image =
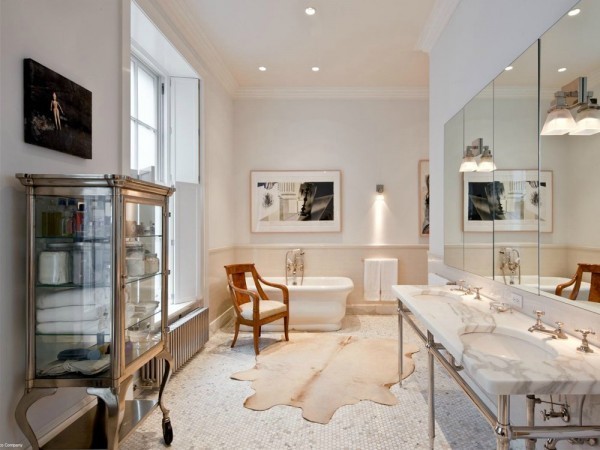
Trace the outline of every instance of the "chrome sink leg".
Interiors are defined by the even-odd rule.
[[[536,399],[534,395],[527,395],[526,400],[526,405],[527,411],[526,409],[527,426],[531,427],[535,426],[535,409]],[[535,450],[537,439],[526,439],[526,450]]]
[[[397,310],[398,316],[398,326],[399,340],[398,361],[399,383],[401,387],[403,379],[402,377],[403,371],[403,320],[401,312],[402,310],[402,303],[399,298],[397,302],[398,304]]]
[[[427,330],[427,341],[426,346],[428,350],[428,372],[429,378],[428,401],[429,406],[428,425],[429,423],[428,435],[430,440],[430,444],[433,445],[433,441],[435,437],[435,416],[434,393],[434,356],[432,352],[434,345],[434,339],[432,333]]]
[[[497,416],[497,422],[495,427],[496,439],[497,443],[496,450],[509,450],[509,437],[510,397],[507,395],[498,395]]]

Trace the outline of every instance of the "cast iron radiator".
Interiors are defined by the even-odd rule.
[[[168,334],[169,348],[173,357],[174,365],[171,369],[172,374],[180,368],[205,345],[209,338],[208,308],[197,308],[191,312],[170,325],[170,330]],[[140,373],[141,383],[143,387],[159,387],[164,373],[164,359],[153,358],[141,368]]]

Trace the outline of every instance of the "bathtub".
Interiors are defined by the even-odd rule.
[[[289,321],[289,329],[303,331],[335,331],[341,329],[341,323],[346,311],[346,300],[354,286],[351,278],[341,277],[304,277],[303,284],[293,286],[288,277],[289,303],[290,316]],[[281,290],[262,284],[264,290],[271,300],[281,300]],[[283,319],[261,327],[266,331],[283,331]],[[285,284],[285,277],[264,277],[267,281],[281,284]],[[253,278],[246,278],[248,289],[255,289]]]

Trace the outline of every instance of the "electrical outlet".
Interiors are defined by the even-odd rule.
[[[523,296],[519,294],[515,293],[511,293],[511,296],[512,304],[517,307],[522,309],[523,305]]]

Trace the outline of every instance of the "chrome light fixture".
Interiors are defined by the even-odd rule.
[[[476,171],[478,166],[473,153],[473,146],[467,146],[466,151],[460,166],[459,172],[471,172]]]
[[[598,106],[596,98],[590,98],[587,105],[582,106],[578,111],[574,130],[569,133],[571,135],[592,135],[600,132],[600,107]]]
[[[467,146],[464,155],[462,162],[459,169],[459,172],[472,172],[476,171],[483,172],[490,172],[496,170],[496,167],[494,163],[492,153],[488,146],[483,146],[483,138],[477,138],[472,143],[472,145]]]
[[[590,135],[600,132],[600,111],[592,91],[587,91],[587,77],[579,77],[563,87],[560,90],[554,93],[555,98],[552,103],[545,122],[541,132],[542,136],[557,135],[563,135],[568,133],[574,135]],[[575,120],[570,110],[579,107]]]
[[[496,168],[491,151],[490,151],[488,146],[484,146],[480,161],[477,170],[480,172],[491,172],[496,170]]]

